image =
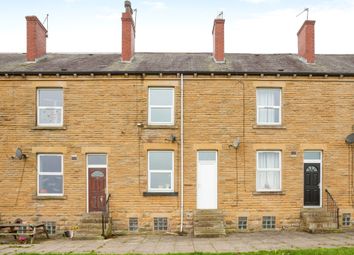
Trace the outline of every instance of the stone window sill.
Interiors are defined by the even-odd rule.
[[[67,200],[67,196],[66,195],[60,196],[43,196],[33,195],[32,198],[34,200]]]
[[[143,196],[145,197],[150,196],[178,196],[178,192],[143,192]]]
[[[253,129],[283,129],[283,130],[287,129],[286,126],[280,125],[253,125]]]
[[[254,195],[285,195],[286,193],[282,191],[255,191],[251,193]]]
[[[179,128],[175,125],[147,125],[149,126],[145,126],[144,129],[177,129]]]
[[[67,129],[66,126],[50,127],[52,126],[36,126],[31,129],[33,130],[65,130]]]

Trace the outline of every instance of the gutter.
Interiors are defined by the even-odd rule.
[[[6,76],[11,75],[47,75],[109,75],[140,75],[144,74],[149,75],[171,74],[175,75],[176,74],[181,73],[181,71],[77,71],[78,72],[72,71],[10,71],[8,72],[4,71],[0,71],[0,75]],[[350,76],[354,76],[354,72],[352,73],[322,72],[286,72],[282,71],[274,72],[276,71],[268,72],[263,72],[233,71],[228,72],[224,71],[182,71],[186,75],[192,75],[196,74],[205,75],[212,75],[210,74],[219,75],[271,75],[292,76],[290,75],[307,76],[311,75],[314,76]]]
[[[184,232],[183,231],[184,213],[184,76],[185,75],[181,74],[180,79],[180,87],[181,85],[180,92],[180,107],[181,111],[180,114],[180,126],[181,124],[180,133],[180,166],[181,170],[180,193],[180,233]]]

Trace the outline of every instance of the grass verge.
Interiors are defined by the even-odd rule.
[[[234,254],[241,255],[354,255],[354,247],[345,247],[341,248],[323,248],[311,249],[291,250],[287,250],[265,251],[250,252],[232,253],[233,252],[227,253],[178,253],[160,254],[163,255],[236,255]],[[101,255],[100,253],[96,253],[91,253],[17,253],[23,255]],[[132,253],[128,255],[133,255]]]

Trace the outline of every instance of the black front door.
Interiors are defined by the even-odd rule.
[[[320,168],[320,163],[304,163],[304,205],[307,206],[320,206],[320,173],[321,175]]]

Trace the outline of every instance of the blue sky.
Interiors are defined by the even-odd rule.
[[[310,0],[306,1],[268,0],[215,0],[211,1],[203,0],[132,0],[132,7],[138,9],[137,16],[137,28],[136,51],[143,52],[161,51],[172,52],[210,52],[212,48],[212,41],[211,32],[214,19],[219,11],[223,11],[225,20],[225,47],[227,52],[276,53],[293,53],[297,51],[297,41],[296,34],[307,15],[295,16],[306,7],[310,7],[310,19],[316,19],[316,53],[354,53],[354,36],[351,28],[354,23],[354,0],[334,0],[330,1]],[[49,12],[49,25],[48,52],[121,52],[121,14],[124,9],[124,0],[1,0],[0,19],[0,28],[2,32],[2,37],[0,41],[0,52],[25,52],[26,43],[25,38],[25,15],[36,15],[42,21]]]

